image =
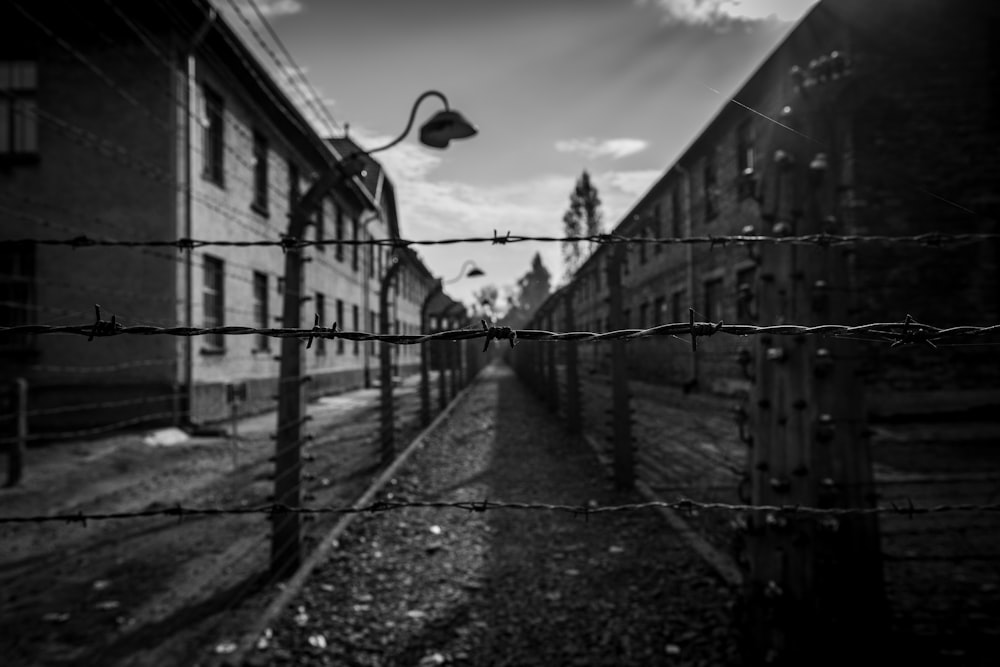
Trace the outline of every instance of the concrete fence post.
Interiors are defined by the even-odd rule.
[[[747,578],[749,659],[754,665],[767,659],[776,664],[843,664],[853,649],[841,644],[846,635],[863,645],[874,646],[885,628],[885,608],[877,518],[873,515],[812,516],[755,513],[748,521],[750,572]],[[754,444],[748,470],[753,504],[863,509],[874,506],[875,489],[864,423],[863,386],[857,376],[849,341],[808,336],[797,337],[759,336],[756,345],[756,381],[752,403]],[[842,176],[839,136],[848,129],[849,115],[836,106],[837,81],[802,88],[786,121],[797,132],[773,146],[766,233],[778,236],[841,233],[837,193]],[[807,325],[848,322],[846,295],[848,267],[845,251],[835,247],[775,245],[761,247],[757,297],[758,317],[762,326],[791,322]]]
[[[7,442],[6,446],[8,463],[7,470],[6,486],[11,487],[19,484],[23,476],[28,430],[27,412],[28,408],[28,381],[24,378],[17,378],[8,385],[8,403],[10,419],[6,420],[11,425],[0,432],[5,432]]]
[[[635,477],[634,453],[631,430],[630,400],[629,396],[625,342],[619,339],[611,341],[612,419],[612,430],[614,473],[615,485],[622,489],[628,489],[634,487]],[[622,244],[615,244],[611,250],[607,271],[607,278],[609,289],[609,325],[612,330],[625,329],[621,273],[626,247]]]
[[[580,390],[578,360],[578,344],[575,340],[564,343],[565,347],[564,355],[566,370],[566,386],[565,409],[568,432],[575,434],[581,432]],[[575,331],[574,304],[573,305],[574,291],[571,287],[566,292],[564,297],[565,331]]]

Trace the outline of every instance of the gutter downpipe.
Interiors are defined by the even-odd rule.
[[[196,63],[195,52],[205,38],[215,22],[218,14],[214,8],[210,8],[208,15],[193,37],[185,52],[184,139],[184,171],[185,185],[184,208],[184,238],[193,238],[193,183],[194,181],[192,116],[197,112],[194,108],[196,77]],[[185,336],[184,361],[184,403],[182,410],[188,424],[192,424],[193,402],[193,384],[194,338]],[[193,327],[193,254],[189,249],[185,258],[185,306],[184,315],[186,327]]]

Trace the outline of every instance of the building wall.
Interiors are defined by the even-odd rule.
[[[30,6],[35,23],[9,8],[0,10],[4,51],[38,62],[39,149],[37,162],[0,166],[0,233],[5,238],[107,237],[125,240],[222,239],[233,241],[277,240],[287,229],[293,164],[298,168],[302,192],[325,166],[315,149],[306,154],[302,145],[325,145],[300,123],[265,98],[271,92],[248,88],[247,77],[232,72],[233,53],[220,53],[220,38],[207,39],[194,53],[192,85],[188,86],[186,54],[178,45],[190,44],[190,35],[173,34],[144,6],[132,18],[143,26],[143,40],[103,3],[81,4],[69,12],[51,2]],[[0,349],[0,365],[7,376],[27,376],[31,387],[32,430],[56,431],[126,420],[208,422],[227,417],[226,385],[245,382],[248,395],[242,411],[272,408],[277,386],[279,339],[254,336],[223,336],[219,347],[209,337],[125,336],[90,342],[75,336],[33,336],[28,347]],[[34,322],[92,323],[95,303],[101,303],[103,317],[127,324],[206,326],[206,260],[222,261],[224,305],[221,325],[259,325],[260,310],[255,305],[255,273],[267,278],[267,325],[281,327],[284,254],[276,247],[208,247],[179,252],[175,249],[27,247],[34,258]],[[372,331],[378,308],[378,277],[388,264],[386,247],[308,247],[301,326],[311,326],[323,295],[322,325],[343,330]],[[377,376],[375,344],[316,339],[306,354],[310,396],[363,386],[366,366]],[[389,238],[393,233],[384,215],[375,215],[346,184],[337,185],[323,203],[323,237],[336,239],[340,215],[343,238]],[[206,86],[223,99],[222,184],[204,176]],[[254,208],[254,133],[267,138],[267,209]],[[420,290],[411,289],[396,308],[403,327],[418,331]],[[110,404],[77,412],[67,407],[97,402]],[[189,412],[185,405],[188,379],[191,383]],[[410,350],[407,369],[420,359]],[[191,159],[190,189],[185,158]],[[176,10],[199,15],[184,4]]]
[[[768,191],[775,181],[775,150],[791,150],[796,137],[783,125],[814,133],[803,116],[790,69],[836,50],[848,53],[852,81],[826,116],[833,135],[822,147],[838,170],[840,198],[836,226],[830,232],[899,235],[929,232],[996,231],[998,157],[988,148],[997,145],[998,52],[990,30],[998,25],[997,9],[980,2],[949,3],[942,0],[873,3],[850,0],[825,0],[796,28],[734,97],[740,104],[727,104],[620,223],[615,233],[631,236],[713,236],[771,232],[773,207]],[[851,293],[851,322],[900,321],[910,312],[916,320],[942,326],[998,322],[998,243],[979,243],[956,249],[866,246],[853,252]],[[772,324],[755,320],[752,296],[757,280],[753,248],[719,244],[672,245],[659,249],[629,244],[622,278],[627,323],[634,328],[687,320],[692,307],[697,321]],[[995,402],[999,368],[982,362],[983,347],[917,348],[858,343],[873,412],[884,415],[975,407]],[[735,360],[740,347],[752,348],[752,341],[722,336],[700,339],[696,363],[688,339],[667,338],[629,342],[630,373],[638,379],[689,386],[720,393],[740,393],[750,388]],[[580,268],[573,282],[578,327],[607,330],[606,263],[614,247],[603,246]],[[580,358],[600,369],[606,366],[604,351],[596,349]],[[746,174],[747,137],[752,137],[752,170]]]
[[[0,234],[4,238],[110,238],[124,240],[170,237],[176,213],[176,179],[171,168],[174,148],[169,130],[173,104],[170,70],[136,40],[94,34],[88,22],[68,11],[56,16],[31,5],[27,10],[54,34],[44,34],[36,25],[10,8],[2,10],[0,37],[5,55],[37,63],[37,161],[0,166]],[[172,413],[177,391],[177,341],[166,337],[125,336],[89,341],[79,336],[47,335],[24,338],[26,345],[0,350],[0,364],[4,377],[24,376],[30,384],[31,429],[72,428],[92,423],[93,417],[123,421],[143,412]],[[34,300],[29,306],[35,323],[89,323],[95,320],[94,304],[100,304],[102,316],[125,324],[172,323],[173,287],[179,265],[176,252],[117,248],[74,248],[62,246],[25,246],[18,249],[34,257]],[[115,402],[116,406],[74,411],[72,405]]]

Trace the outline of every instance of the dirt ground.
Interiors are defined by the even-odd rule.
[[[546,511],[492,510],[478,513],[452,509],[409,508],[361,517],[344,536],[334,558],[321,566],[251,658],[254,665],[649,665],[732,665],[738,660],[730,609],[736,595],[672,531],[657,512],[649,510],[583,517]],[[504,365],[488,367],[461,407],[410,462],[388,491],[393,499],[504,501],[607,505],[642,501],[636,494],[614,491],[590,450],[579,439],[570,437]]]
[[[193,656],[206,654],[226,623],[239,622],[238,614],[254,613],[244,600],[251,592],[266,600],[274,585],[264,577],[270,550],[270,524],[264,515],[183,518],[149,518],[79,523],[0,524],[0,654],[4,665],[129,665],[192,664]],[[0,512],[3,516],[132,511],[176,505],[206,507],[266,505],[272,492],[274,413],[242,419],[237,442],[226,438],[193,438],[179,445],[154,447],[144,444],[142,431],[99,440],[30,448],[22,485],[0,490]],[[377,468],[378,389],[368,389],[320,399],[307,407],[312,418],[305,430],[316,437],[304,450],[315,457],[303,468],[307,501],[318,504],[349,504],[367,485]],[[417,377],[412,377],[396,389],[398,442],[406,442],[418,431]],[[315,533],[323,528],[314,521],[305,525]]]
[[[900,656],[912,656],[915,664],[994,665],[1000,646],[1000,512],[955,512],[911,517],[894,514],[880,516],[883,569],[894,643]],[[749,449],[740,441],[733,412],[738,400],[698,394],[684,394],[681,390],[630,380],[638,476],[666,500],[686,498],[731,503],[745,502],[738,491]],[[871,445],[880,505],[891,506],[983,505],[1000,502],[1000,422],[979,420],[875,425]],[[582,400],[589,430],[611,449],[602,409],[612,400],[609,380],[590,374],[582,384]],[[728,516],[719,513],[693,513],[685,519],[706,539],[735,560],[739,539]]]

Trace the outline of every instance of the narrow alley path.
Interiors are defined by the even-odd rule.
[[[731,605],[736,596],[692,553],[654,510],[583,516],[543,511],[498,510],[479,513],[457,509],[408,509],[362,516],[346,534],[332,559],[316,570],[307,585],[253,655],[252,664],[375,665],[725,665],[738,663]],[[622,504],[641,500],[638,496],[614,491],[588,448],[565,434],[560,424],[535,400],[505,365],[487,367],[461,406],[386,490],[382,499],[526,501],[574,504]]]

